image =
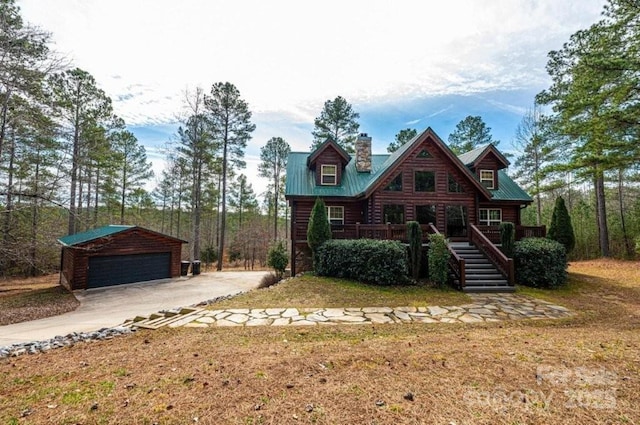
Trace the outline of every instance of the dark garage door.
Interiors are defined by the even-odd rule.
[[[111,256],[97,257],[92,257],[89,259],[88,288],[94,288],[115,285],[166,278],[170,277],[170,267],[171,253],[161,253]]]

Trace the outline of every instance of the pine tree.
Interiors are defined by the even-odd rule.
[[[491,143],[495,146],[499,145],[499,141],[493,139],[491,132],[491,128],[486,125],[480,116],[468,116],[458,123],[454,131],[448,136],[448,144],[450,149],[457,155],[470,151],[480,146],[486,145]]]
[[[280,181],[286,169],[288,156],[290,151],[290,147],[288,143],[280,137],[273,137],[261,148],[260,153],[261,162],[258,167],[259,175],[271,179],[274,188],[273,192],[274,202],[273,200],[274,212],[274,240],[277,240],[278,210],[278,206],[281,192],[280,187]]]
[[[417,134],[417,130],[408,128],[400,130],[400,132],[396,134],[394,142],[391,142],[387,148],[387,151],[390,153],[394,152],[402,146],[414,138]]]
[[[328,139],[332,140],[350,153],[355,152],[355,142],[357,137],[359,125],[358,120],[359,114],[353,111],[352,107],[343,97],[339,96],[332,100],[327,100],[321,113],[314,121],[314,129],[312,132],[314,139],[310,149],[314,151],[317,147]]]
[[[567,254],[571,252],[575,245],[575,237],[573,227],[571,222],[571,218],[566,208],[564,200],[562,197],[558,197],[556,200],[547,237],[560,243],[565,247]]]
[[[207,110],[207,118],[211,124],[215,139],[220,143],[222,153],[221,192],[220,236],[218,254],[217,271],[222,270],[222,264],[224,256],[224,251],[226,220],[227,179],[233,167],[244,168],[245,164],[243,159],[247,141],[251,139],[251,134],[255,129],[255,125],[251,123],[251,114],[247,102],[241,99],[239,90],[232,84],[219,82],[213,85],[209,96],[205,96],[205,106]]]
[[[59,112],[66,132],[66,136],[70,142],[71,159],[70,182],[70,196],[68,234],[75,234],[77,230],[77,211],[81,201],[81,190],[80,179],[91,142],[98,133],[95,129],[105,126],[108,120],[112,119],[112,109],[111,100],[104,91],[98,88],[95,78],[85,71],[78,68],[61,73],[55,74],[50,79],[52,96]]]
[[[126,201],[128,196],[137,189],[142,189],[147,180],[153,176],[151,168],[151,163],[147,162],[146,152],[144,146],[140,145],[133,133],[125,130],[119,131],[112,135],[113,144],[112,147],[114,179],[114,185],[119,194],[120,210],[120,224],[125,224],[125,215]]]

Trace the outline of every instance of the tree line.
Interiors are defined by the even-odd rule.
[[[115,114],[111,100],[91,74],[72,65],[50,49],[52,34],[24,22],[15,0],[0,0],[0,250],[0,275],[22,274],[35,275],[58,267],[59,249],[54,240],[65,234],[73,234],[108,224],[136,224],[189,240],[189,259],[218,259],[218,269],[223,260],[244,261],[247,268],[257,261],[264,263],[269,242],[282,236],[283,182],[289,146],[281,137],[272,138],[261,150],[260,174],[272,181],[262,206],[242,170],[244,151],[254,129],[249,108],[232,83],[214,83],[209,94],[200,89],[185,95],[187,111],[173,142],[167,144],[167,166],[158,177],[154,175],[145,150],[123,120]],[[153,177],[157,177],[154,191],[145,190]],[[267,219],[273,223],[273,234],[265,232]]]

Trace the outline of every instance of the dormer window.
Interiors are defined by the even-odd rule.
[[[494,171],[492,170],[480,170],[480,181],[483,186],[484,186],[488,189],[495,189],[494,180]]]
[[[336,165],[321,165],[321,185],[336,185],[337,181],[337,169]]]

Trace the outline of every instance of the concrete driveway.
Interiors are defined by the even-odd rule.
[[[80,306],[74,311],[58,316],[10,325],[0,326],[0,347],[17,343],[46,340],[53,338],[58,335],[66,335],[73,332],[87,332],[120,325],[126,320],[137,315],[148,315],[166,309],[189,306],[221,296],[236,294],[257,287],[261,279],[267,272],[244,271],[214,272],[174,279],[168,279],[103,288],[75,291],[74,294],[80,302]]]

